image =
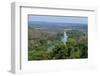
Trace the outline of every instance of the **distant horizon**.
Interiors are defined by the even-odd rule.
[[[34,25],[34,22],[38,22],[45,23],[61,23],[64,24],[62,23],[69,24],[78,24],[89,25],[85,23],[74,23],[62,22],[55,22],[43,21],[29,21],[28,23],[32,22]]]
[[[88,18],[86,17],[78,17],[72,16],[74,17],[67,16],[61,17],[63,16],[38,16],[32,15],[30,16],[29,14],[28,19],[28,23],[33,22],[40,22],[53,23],[64,23],[68,24],[66,23],[79,24],[88,24]]]

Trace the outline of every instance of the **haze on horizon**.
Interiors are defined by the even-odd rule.
[[[71,23],[84,24],[88,24],[88,18],[86,17],[80,17],[76,16],[78,17],[74,16],[44,16],[40,15],[42,16],[36,15],[29,15],[28,18],[28,22],[33,22],[37,21],[42,22],[52,22],[65,23]]]

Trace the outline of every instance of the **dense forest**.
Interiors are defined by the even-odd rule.
[[[84,58],[88,58],[88,35],[86,29],[85,30],[85,31],[81,29],[71,29],[67,28],[69,29],[66,28],[62,30],[63,29],[59,30],[55,29],[56,30],[41,28],[36,28],[28,27],[28,60],[48,60],[63,59],[75,59]],[[61,40],[64,35],[64,31],[65,31],[68,37],[67,40],[68,41],[64,44],[62,40]]]

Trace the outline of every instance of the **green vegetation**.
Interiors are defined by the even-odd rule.
[[[66,45],[64,45],[64,44],[61,40],[62,35],[63,37],[63,31],[52,31],[48,30],[32,29],[33,28],[29,29],[28,42],[28,60],[51,60],[55,59],[53,60],[58,59],[72,59],[87,58],[88,56],[88,43],[87,32],[82,31],[78,30],[66,30],[66,32],[68,35],[68,39],[66,43]]]

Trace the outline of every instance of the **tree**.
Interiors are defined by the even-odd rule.
[[[68,38],[68,39],[67,43],[66,43],[68,47],[71,47],[75,45],[76,43],[75,39],[71,38]]]

